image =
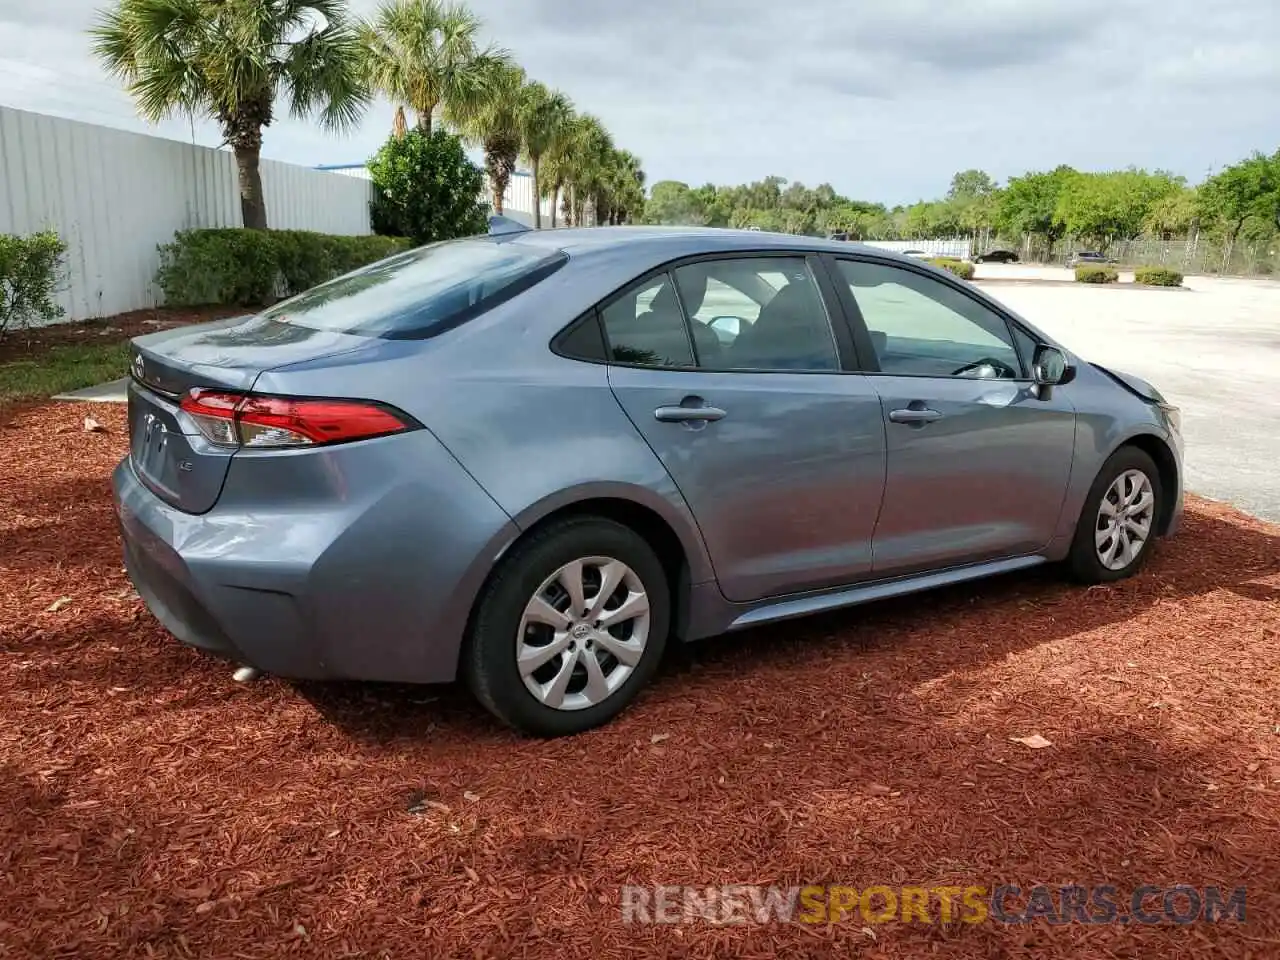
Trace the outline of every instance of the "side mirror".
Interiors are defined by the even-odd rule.
[[[710,321],[709,325],[715,332],[723,337],[734,338],[741,332],[741,320],[735,316],[716,316]]]
[[[1041,344],[1035,351],[1032,374],[1036,385],[1047,387],[1069,383],[1074,378],[1075,368],[1069,365],[1065,354],[1059,348]]]

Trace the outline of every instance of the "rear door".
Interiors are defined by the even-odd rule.
[[[1072,465],[1076,414],[1067,389],[1041,393],[1029,377],[1033,341],[1027,333],[956,284],[910,265],[840,257],[833,266],[858,338],[867,337],[876,368],[869,378],[880,396],[887,442],[886,490],[874,539],[876,577],[1035,553],[1052,539],[1057,526]]]
[[[832,324],[832,290],[819,264],[801,256],[735,256],[693,262],[643,280],[602,308],[601,315],[611,361],[610,384],[620,404],[672,476],[697,519],[723,594],[739,602],[848,583],[870,575],[871,538],[884,484],[884,432],[877,393],[863,375],[850,371],[852,344],[842,317]]]

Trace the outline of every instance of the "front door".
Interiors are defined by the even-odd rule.
[[[1076,414],[1066,387],[1044,395],[1029,378],[1031,336],[957,286],[924,272],[885,263],[844,259],[836,263],[837,276],[847,285],[868,332],[880,370],[870,378],[879,392],[887,440],[886,490],[874,539],[874,570],[877,577],[1036,553],[1053,539],[1072,466]]]
[[[742,602],[848,583],[871,575],[871,540],[884,482],[884,434],[879,396],[867,377],[843,371],[835,333],[812,269],[803,257],[748,257],[697,262],[643,281],[601,311],[612,361],[610,384],[618,401],[672,476],[696,517],[724,596]]]

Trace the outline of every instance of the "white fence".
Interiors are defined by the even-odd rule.
[[[46,229],[56,230],[67,244],[67,283],[59,298],[70,320],[99,317],[155,305],[160,296],[152,281],[158,262],[156,245],[170,241],[176,231],[187,228],[240,226],[241,216],[236,164],[231,153],[0,106],[0,233],[26,234]],[[368,182],[265,159],[260,163],[270,226],[359,236],[371,232],[368,207],[372,188]]]
[[[516,171],[510,181],[503,197],[504,215],[528,226],[532,226],[534,222],[534,195],[532,174],[524,171]],[[549,197],[541,200],[541,210],[542,224],[544,228],[550,226],[553,207],[553,202]],[[562,219],[557,210],[557,226]],[[485,200],[492,203],[492,195]]]
[[[971,241],[967,238],[951,239],[893,240],[873,240],[857,241],[867,246],[880,248],[900,253],[912,250],[919,250],[931,256],[948,257],[967,259],[970,255]]]

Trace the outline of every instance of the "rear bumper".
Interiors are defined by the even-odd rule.
[[[140,481],[127,457],[113,472],[113,486],[127,573],[152,614],[182,643],[279,676],[296,679],[349,679],[428,683],[454,680],[470,607],[493,563],[518,532],[510,520],[425,430],[404,436],[324,452],[319,486],[299,472],[316,466],[317,451],[292,460],[292,476],[272,476],[270,487],[287,493],[263,500],[264,471],[279,471],[283,458],[235,458],[217,506],[205,515],[189,515],[165,503]]]

